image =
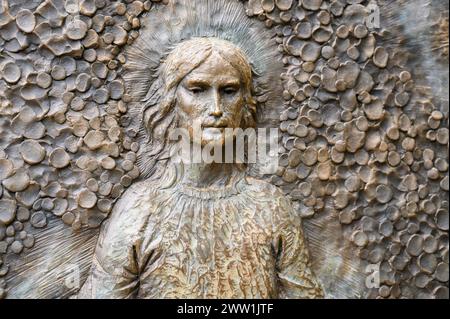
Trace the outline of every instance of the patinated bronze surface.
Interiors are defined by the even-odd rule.
[[[448,298],[449,201],[448,152],[448,5],[447,1],[319,0],[50,0],[34,1],[0,0],[0,298]],[[186,129],[192,138],[197,121],[203,130],[202,146],[227,144],[226,128],[279,128],[277,146],[278,170],[262,175],[257,164],[228,163],[200,164],[174,162],[173,156],[176,145],[167,135],[176,128]]]
[[[101,231],[94,258],[92,271],[79,296],[83,298],[251,298],[311,298],[322,297],[323,293],[310,268],[308,251],[303,237],[300,219],[282,193],[269,183],[249,178],[235,164],[182,164],[170,186],[160,182],[143,181],[131,187],[114,208],[110,219]],[[170,54],[162,70],[164,91],[173,93],[174,102],[163,97],[161,105],[156,105],[157,110],[145,110],[153,115],[146,116],[148,129],[152,132],[152,117],[161,117],[159,113],[167,104],[174,108],[179,127],[191,129],[195,120],[201,120],[204,142],[225,144],[224,128],[239,128],[253,116],[249,108],[254,108],[251,67],[242,52],[228,42],[211,38],[201,38],[184,42]],[[218,132],[209,130],[218,127]]]

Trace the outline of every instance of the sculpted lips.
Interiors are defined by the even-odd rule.
[[[228,119],[224,118],[222,118],[217,120],[215,119],[206,119],[202,125],[202,128],[217,128],[221,129],[230,127],[229,126],[229,122]]]

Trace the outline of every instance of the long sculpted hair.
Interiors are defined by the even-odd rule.
[[[244,129],[256,127],[257,102],[254,96],[253,73],[252,68],[245,55],[241,50],[230,42],[214,38],[195,38],[182,42],[176,46],[161,64],[157,77],[144,100],[142,111],[142,121],[139,135],[141,148],[138,154],[138,164],[141,170],[141,179],[151,178],[160,179],[167,174],[170,154],[170,148],[169,137],[170,131],[177,128],[178,122],[176,94],[178,86],[186,76],[199,67],[214,53],[218,54],[228,62],[239,72],[241,80],[241,87],[245,103],[242,121],[240,127]],[[169,175],[180,175],[175,172],[169,172]],[[180,176],[171,176],[169,179],[176,179]]]

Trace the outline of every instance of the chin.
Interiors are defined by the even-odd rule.
[[[218,133],[209,134],[204,132],[203,135],[202,140],[202,144],[201,142],[202,147],[207,146],[219,147],[223,147],[225,144],[225,134],[223,133],[218,134]]]

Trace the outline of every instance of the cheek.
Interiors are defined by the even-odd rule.
[[[190,125],[194,120],[200,116],[202,108],[201,102],[190,94],[180,89],[177,93],[177,102],[178,114],[181,122],[180,125],[186,124]]]
[[[239,96],[234,98],[227,100],[226,104],[226,108],[231,115],[232,113],[232,117],[235,122],[240,122],[241,119],[243,114],[243,109],[245,104],[244,100],[242,96]]]

